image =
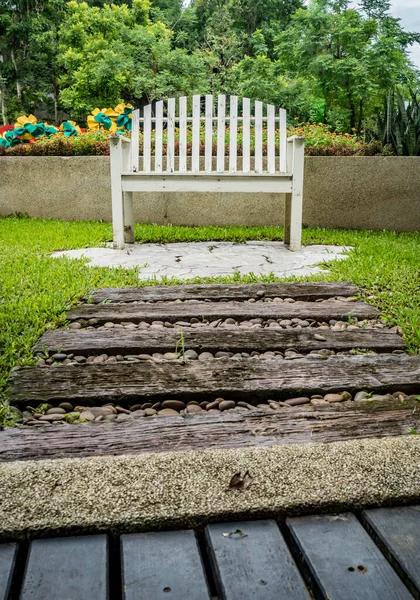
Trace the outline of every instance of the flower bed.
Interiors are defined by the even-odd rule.
[[[118,133],[130,136],[131,128],[131,107],[122,104],[112,109],[95,109],[87,120],[87,130],[80,127],[73,121],[66,121],[58,128],[51,126],[47,123],[38,123],[32,115],[20,117],[14,127],[8,127],[0,136],[0,156],[60,156],[109,155],[109,136]],[[310,123],[288,126],[288,136],[304,135],[306,139],[305,151],[308,156],[353,156],[392,155],[392,151],[377,141],[366,143],[361,141],[355,135],[332,132],[326,125]],[[192,155],[192,131],[190,126],[187,130],[187,154]],[[200,136],[200,154],[204,155],[205,138],[203,125]],[[239,156],[241,155],[242,141],[242,130],[239,126],[237,134]],[[179,130],[175,128],[175,155],[179,154]],[[227,127],[225,141],[226,155],[229,154],[230,131]],[[251,128],[251,154],[254,155],[255,147],[255,132]],[[267,129],[263,133],[263,154],[267,153]],[[163,152],[166,153],[166,129],[163,133]],[[217,139],[213,139],[213,155],[217,155]],[[143,145],[143,135],[140,131],[139,142],[140,155]],[[277,147],[279,144],[279,130],[275,133]],[[154,152],[154,131],[152,131],[152,155]]]

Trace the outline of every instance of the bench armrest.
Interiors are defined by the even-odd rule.
[[[112,134],[109,139],[110,139],[111,142],[114,142],[120,140],[123,142],[131,144],[131,139],[129,138],[127,138],[121,135],[116,134]]]

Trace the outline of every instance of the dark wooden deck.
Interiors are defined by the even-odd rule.
[[[197,532],[190,530],[124,534],[118,537],[104,533],[86,536],[37,539],[22,543],[0,544],[0,600],[167,600],[204,600],[209,598],[224,600],[302,600],[311,598],[329,600],[407,600],[420,598],[420,506],[366,510],[357,516],[351,513],[307,516],[289,519],[281,523],[271,520],[211,524]]]

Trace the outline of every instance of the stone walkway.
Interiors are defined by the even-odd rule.
[[[282,242],[251,241],[244,243],[220,242],[201,242],[158,244],[152,243],[128,245],[125,250],[117,250],[110,247],[92,248],[59,252],[52,254],[56,257],[66,256],[73,259],[88,258],[90,266],[134,268],[139,267],[141,271],[139,278],[144,281],[152,278],[175,277],[182,279],[191,279],[195,277],[208,277],[232,275],[236,272],[243,274],[253,273],[267,275],[271,273],[278,277],[295,276],[305,276],[327,271],[319,266],[324,261],[346,258],[346,247],[317,245],[303,247],[299,252],[290,252]]]

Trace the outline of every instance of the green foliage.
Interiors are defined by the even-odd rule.
[[[403,95],[397,88],[395,97],[394,91],[390,91],[385,101],[384,112],[378,115],[376,127],[376,134],[383,143],[391,145],[396,155],[415,156],[420,156],[420,101],[416,93],[411,90],[411,97],[410,102],[406,103]]]
[[[105,4],[101,7],[93,7],[84,2],[79,3],[74,0],[68,4],[67,14],[59,33],[60,47],[59,60],[64,69],[64,73],[60,80],[61,88],[60,98],[63,105],[77,115],[84,115],[97,106],[107,106],[119,103],[123,98],[127,101],[138,103],[145,97],[148,102],[163,96],[205,92],[208,77],[206,57],[200,52],[189,54],[184,50],[171,48],[172,33],[169,28],[161,22],[153,23],[149,18],[149,0],[133,0],[132,6]]]
[[[401,80],[408,80],[416,76],[410,64],[406,50],[411,43],[420,40],[420,34],[411,34],[403,31],[397,19],[392,18],[386,11],[378,11],[378,6],[371,2],[363,2],[365,13],[349,8],[349,0],[343,0],[338,3],[333,0],[311,2],[307,10],[300,9],[292,16],[290,26],[277,36],[277,58],[290,77],[305,77],[314,97],[325,100],[324,120],[339,130],[349,131],[356,130],[360,136],[365,116],[372,114],[379,108],[384,92]]]
[[[287,108],[291,117],[303,122],[325,123],[337,131],[356,133],[360,137],[370,130],[389,90],[400,84],[402,91],[419,86],[419,72],[414,69],[408,54],[410,45],[420,40],[420,35],[405,31],[390,13],[390,1],[361,0],[357,6],[349,0],[231,0],[192,0],[188,3],[178,0],[88,0],[84,2],[80,0],[0,0],[0,100],[1,120],[7,124],[23,113],[33,113],[56,124],[66,119],[84,120],[94,108],[115,105],[124,100],[137,107],[158,99],[174,96],[211,93],[238,94]]]
[[[85,132],[75,137],[65,138],[62,134],[58,134],[49,139],[45,137],[32,141],[32,143],[11,147],[7,149],[0,147],[0,155],[19,156],[63,156],[86,155],[109,155],[109,132],[102,130]],[[293,125],[288,128],[288,136],[304,135],[306,139],[306,154],[311,155],[352,155],[356,154],[371,155],[384,153],[381,143],[363,144],[355,135],[334,133],[328,126],[322,124],[306,123]],[[187,128],[187,153],[191,155],[192,143],[192,129]],[[242,134],[241,126],[237,131],[238,149],[238,154],[241,154]],[[255,132],[251,128],[250,137],[251,155],[255,149]],[[179,153],[179,131],[178,128],[175,132],[175,154]],[[225,136],[226,153],[229,154],[229,129],[227,128]],[[267,141],[267,130],[263,129],[263,150],[266,151]],[[203,127],[201,131],[201,150],[204,151],[204,144],[205,136]],[[164,155],[167,131],[163,131]],[[152,154],[154,150],[155,135],[152,131]],[[275,131],[276,144],[279,145],[279,132]],[[217,150],[217,141],[215,136],[214,143],[214,155]],[[139,138],[140,150],[143,143],[141,132]]]

